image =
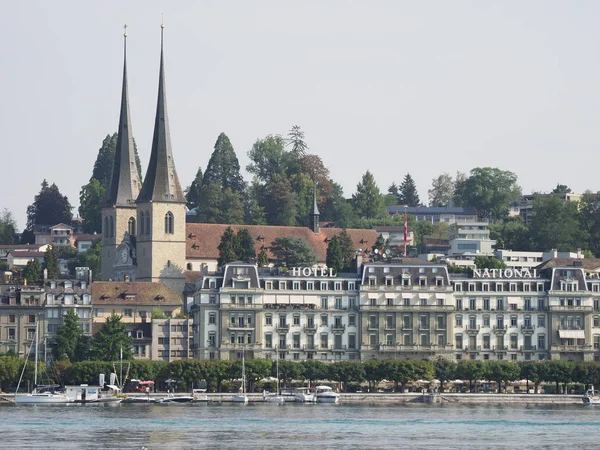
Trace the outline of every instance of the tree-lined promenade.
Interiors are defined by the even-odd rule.
[[[345,361],[330,363],[313,360],[297,362],[286,360],[279,360],[279,375],[282,387],[326,381],[340,383],[343,392],[367,389],[371,392],[376,392],[378,384],[384,380],[394,383],[394,392],[404,392],[408,386],[420,380],[426,381],[439,380],[442,392],[450,381],[463,380],[471,393],[476,391],[479,379],[498,384],[497,392],[503,392],[509,383],[519,380],[527,380],[536,393],[541,383],[553,385],[555,392],[561,392],[567,385],[578,384],[585,389],[592,385],[600,386],[600,362],[540,361],[526,361],[518,363],[507,361],[483,361],[465,360],[457,363],[443,359],[432,361],[420,360],[374,359],[365,362]],[[209,392],[233,392],[239,387],[242,374],[242,362],[225,360],[176,360],[169,363],[161,361],[134,360],[123,363],[129,379],[150,380],[161,386],[168,379],[177,380],[179,389],[189,390],[201,381],[205,381]],[[99,374],[120,373],[120,361],[86,361],[74,363],[63,361],[53,364],[48,368],[41,362],[38,367],[39,379],[64,385],[97,384]],[[267,382],[270,389],[274,383],[263,381],[276,376],[276,361],[264,359],[245,359],[245,375],[249,392],[261,391]],[[24,359],[3,355],[0,359],[0,385],[4,391],[16,387],[23,365]],[[33,362],[28,362],[23,380],[33,380]]]

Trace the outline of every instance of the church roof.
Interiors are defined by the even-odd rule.
[[[161,27],[161,48],[159,78],[158,98],[150,159],[143,184],[136,203],[155,202],[186,203],[175,168],[171,144],[169,124],[167,112],[164,68],[163,45],[163,30]]]
[[[332,238],[342,232],[342,228],[321,228],[318,233],[314,233],[309,227],[246,225],[211,224],[199,223],[187,223],[186,228],[186,258],[191,259],[218,259],[219,255],[218,247],[224,231],[230,226],[236,232],[243,228],[247,228],[255,241],[255,250],[258,255],[263,248],[267,253],[269,259],[275,259],[269,249],[271,242],[278,238],[287,237],[304,238],[313,250],[318,262],[325,262],[328,243]],[[363,256],[369,253],[372,246],[376,242],[378,235],[375,230],[363,229],[346,229],[347,233],[353,241],[355,249],[363,249]]]
[[[125,33],[124,38],[124,52],[123,75],[121,105],[117,140],[114,161],[113,171],[110,184],[106,194],[106,204],[109,206],[135,206],[135,201],[138,196],[141,185],[136,164],[132,129],[131,124],[129,107],[127,74],[126,53],[126,40],[127,36]]]

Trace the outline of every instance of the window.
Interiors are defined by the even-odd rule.
[[[272,335],[271,333],[267,333],[266,335],[265,333],[265,347],[268,348],[273,348]]]
[[[306,290],[314,290],[314,282],[312,281],[307,281],[306,284]]]
[[[539,315],[538,318],[538,327],[545,327],[545,316],[543,315]]]
[[[469,301],[469,306],[470,310],[475,310],[476,308],[476,299],[474,298],[470,298]]]
[[[133,312],[132,309],[124,309],[123,311],[123,315],[126,317],[131,317],[133,316]]]
[[[287,326],[286,319],[286,315],[280,315],[279,318],[279,327],[284,328],[288,327]]]
[[[326,297],[321,297],[321,308],[324,309],[328,309],[328,298]]]
[[[460,328],[461,326],[462,328],[463,324],[462,315],[459,315],[455,316],[455,326]]]
[[[109,222],[110,228],[110,237],[114,237],[114,217],[110,216],[110,224]]]
[[[329,348],[328,347],[328,334],[324,333],[320,336],[320,348],[325,349]]]
[[[476,329],[476,316],[472,316],[474,315],[470,316],[469,317],[469,329],[474,330],[472,329]]]
[[[136,223],[135,218],[131,217],[130,217],[128,221],[128,232],[130,236],[135,236],[136,234]]]
[[[146,234],[151,234],[151,220],[150,211],[147,210],[145,214],[146,225],[145,230]]]
[[[389,329],[393,329],[394,327],[394,316],[392,315],[387,315],[386,318],[386,328]]]
[[[390,346],[394,345],[394,339],[393,335],[389,334],[387,334],[386,337],[386,345]]]
[[[538,335],[538,350],[544,350],[546,346],[545,345],[545,335]]]
[[[531,302],[531,298],[525,298],[524,301],[524,309],[527,311],[531,311],[532,309]]]
[[[483,318],[483,327],[490,327],[490,316],[488,315],[484,315]]]
[[[327,326],[328,324],[328,316],[326,315],[321,315],[321,325],[323,326]]]
[[[389,306],[393,306],[393,298],[386,298],[386,305]]]
[[[292,289],[295,290],[300,290],[300,282],[298,281],[293,281],[292,285]]]
[[[499,329],[503,329],[504,327],[504,316],[502,315],[498,315],[497,318],[497,328]]]
[[[594,316],[593,319],[593,326],[595,327],[599,327],[600,325],[600,316]]]
[[[216,304],[216,295],[210,295],[209,298],[209,304]]]
[[[348,325],[351,326],[356,326],[356,316],[354,315],[349,315],[348,318]]]
[[[377,316],[375,315],[370,315],[369,318],[369,328],[377,328],[378,326]]]
[[[165,233],[168,234],[174,234],[174,218],[172,213],[171,212],[167,212],[165,216]]]
[[[489,350],[490,348],[490,335],[488,334],[482,336],[483,349],[485,350]]]
[[[409,315],[405,315],[403,316],[402,329],[407,330],[408,330],[412,329],[412,325],[411,316]]]
[[[354,334],[349,334],[348,337],[348,348],[351,349],[356,349],[356,335]]]
[[[335,282],[334,285],[334,290],[337,291],[341,291],[342,289],[342,283],[340,282]]]
[[[293,325],[296,326],[300,326],[300,315],[296,314],[293,317]]]
[[[279,290],[286,290],[287,288],[286,283],[287,285],[286,281],[280,281],[279,284]]]
[[[35,323],[35,315],[29,315],[28,318],[28,323]]]
[[[269,326],[272,325],[272,315],[268,314],[266,315],[265,316],[265,325]]]
[[[336,297],[335,300],[335,309],[341,310],[342,308],[342,298],[340,297]]]
[[[510,337],[510,348],[511,350],[515,350],[518,349],[518,335],[516,334],[511,334]]]
[[[513,327],[517,327],[517,316],[513,315],[511,315],[510,318],[510,326]]]
[[[295,349],[299,349],[300,347],[300,334],[294,334],[293,337],[293,348]]]
[[[386,276],[385,281],[385,285],[388,286],[393,286],[393,277],[389,276]]]
[[[216,333],[212,332],[208,334],[208,344],[211,348],[212,347],[216,346]]]
[[[456,310],[461,310],[463,309],[462,304],[463,306],[462,299],[463,298],[457,298],[456,301]]]
[[[216,325],[216,313],[210,313],[209,316],[209,324]]]
[[[504,299],[502,297],[498,297],[500,298],[497,298],[497,310],[501,311],[504,310]]]
[[[371,306],[375,306],[377,305],[377,301],[376,298],[370,298],[369,301],[369,305]]]
[[[403,305],[408,307],[409,305],[410,307],[410,298],[406,297],[407,298],[403,298]]]
[[[347,289],[348,290],[353,290],[357,289],[355,287],[355,282],[348,282]]]
[[[488,298],[484,298],[483,301],[483,309],[487,311],[491,310],[490,309],[490,299]]]
[[[326,282],[321,282],[320,285],[320,290],[324,290],[322,291],[328,290],[328,283]]]

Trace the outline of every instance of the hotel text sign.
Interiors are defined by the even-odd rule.
[[[300,267],[292,267],[292,276],[315,277],[335,277],[335,275],[332,268],[322,268]]]
[[[473,269],[473,274],[474,278],[505,278],[509,279],[524,278],[538,278],[537,269],[485,269]]]

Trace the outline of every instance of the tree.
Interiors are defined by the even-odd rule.
[[[101,241],[99,240],[93,242],[91,247],[68,262],[69,272],[74,273],[76,267],[88,267],[92,273],[93,281],[99,281],[101,278],[101,269],[102,247]]]
[[[292,226],[296,225],[297,208],[296,207],[296,195],[289,181],[285,178],[277,176],[273,181],[266,184],[263,189],[262,199],[261,204],[264,205],[268,225],[285,226]]]
[[[5,208],[0,214],[0,245],[9,245],[17,243],[17,225],[12,212]]]
[[[579,205],[579,219],[580,227],[587,236],[587,244],[585,247],[597,257],[600,257],[600,208],[597,206],[600,199],[599,193],[586,192],[583,197]]]
[[[114,163],[118,133],[114,132],[112,136],[107,134],[103,141],[98,153],[90,180],[94,179],[98,180],[103,187],[107,189],[111,181]],[[136,164],[136,166],[140,180],[142,180],[141,162],[138,155],[137,146],[134,139],[134,149]]]
[[[586,232],[580,228],[578,206],[575,202],[566,202],[554,195],[539,195],[534,198],[532,219],[530,227],[533,251],[546,251],[550,249],[557,249],[563,251],[574,251],[578,248],[584,248],[586,243]]]
[[[132,350],[133,338],[127,334],[127,324],[121,322],[122,316],[113,313],[106,321],[96,335],[92,338],[92,359],[103,361],[116,361],[120,359],[122,354],[122,359],[127,360],[132,358]]]
[[[399,188],[394,181],[389,187],[388,190],[388,194],[386,194],[385,198],[385,202],[386,206],[391,206],[398,205],[400,202],[400,192]]]
[[[404,178],[404,179],[399,188],[400,194],[399,203],[406,205],[410,207],[414,207],[419,206],[420,202],[415,183],[411,175],[407,173]]]
[[[301,238],[285,237],[277,238],[271,243],[271,252],[279,261],[283,266],[291,267],[312,266],[316,260],[313,250],[304,239]]]
[[[27,280],[31,283],[36,283],[40,282],[41,278],[41,268],[38,259],[33,259],[27,263],[27,265],[22,274],[23,278]]]
[[[520,217],[515,217],[513,218],[506,218],[499,224],[490,224],[490,238],[497,241],[496,248],[499,249],[513,249],[521,251],[529,251],[531,247],[531,240],[530,231],[528,227],[524,225]]]
[[[339,235],[338,238],[339,243],[342,254],[343,264],[343,270],[347,270],[351,269],[352,265],[355,255],[356,249],[354,244],[346,229],[344,228]]]
[[[519,199],[521,195],[520,187],[517,184],[517,177],[513,172],[501,170],[497,168],[484,167],[472,169],[469,177],[464,181],[457,185],[457,196],[461,201],[462,205],[476,208],[479,218],[488,218],[495,221],[504,217],[507,215],[509,205]]]
[[[208,184],[215,183],[223,189],[230,188],[234,191],[240,193],[244,192],[244,183],[243,178],[240,173],[240,165],[232,145],[228,137],[222,132],[218,137],[203,177],[203,184]]]
[[[441,207],[448,206],[453,199],[455,186],[452,176],[445,172],[432,180],[432,188],[428,190],[429,202],[429,206],[434,207]]]
[[[238,259],[242,261],[253,261],[256,257],[256,253],[255,251],[254,240],[248,228],[242,228],[237,232],[238,250]]]
[[[347,200],[344,196],[342,187],[333,181],[332,186],[332,194],[326,201],[324,209],[321,214],[323,220],[334,222],[337,226],[342,228],[351,227],[357,218],[352,205],[353,204],[352,200]]]
[[[426,253],[427,238],[433,234],[434,230],[434,225],[430,222],[426,220],[420,220],[415,223],[413,229],[414,229],[417,247],[419,253]]]
[[[83,219],[83,228],[86,233],[102,233],[102,208],[105,197],[105,189],[98,180],[92,178],[88,184],[83,186],[80,193],[80,205],[78,210],[79,214]]]
[[[331,378],[338,382],[342,383],[342,390],[347,393],[347,384],[352,382],[361,383],[365,378],[364,365],[357,361],[341,361],[333,364],[330,368]]]
[[[55,225],[61,223],[70,224],[72,219],[72,207],[69,202],[67,197],[61,194],[56,184],[49,185],[45,178],[42,183],[40,192],[35,196],[33,204],[29,205],[27,209],[27,230],[32,230],[36,224],[51,225]]]
[[[79,318],[74,309],[70,308],[64,316],[62,324],[58,327],[56,337],[56,343],[53,349],[54,358],[58,361],[65,361],[75,362],[83,360],[87,352],[87,340],[82,331],[79,324]]]
[[[297,157],[301,157],[305,156],[308,149],[308,147],[304,140],[305,136],[304,133],[298,125],[294,125],[288,134],[288,137],[286,145],[291,147],[291,152],[297,156]]]
[[[506,269],[507,267],[505,263],[497,258],[493,256],[476,256],[474,261],[475,265],[479,269]]]
[[[334,236],[329,242],[327,247],[326,260],[327,267],[332,268],[336,273],[340,272],[344,266],[344,261],[342,251],[338,237]]]
[[[444,383],[457,377],[456,376],[457,367],[456,363],[445,358],[442,357],[434,362],[434,366],[435,378],[440,381],[440,387],[443,392]]]
[[[222,235],[220,243],[218,247],[219,251],[219,257],[218,262],[219,266],[223,266],[228,263],[237,260],[238,244],[238,240],[237,236],[232,228],[228,227]]]
[[[246,170],[255,176],[257,180],[266,183],[273,182],[275,178],[285,176],[291,159],[285,149],[285,143],[281,136],[276,136],[270,135],[261,140],[257,140],[248,154],[251,163],[247,166]]]
[[[362,181],[358,184],[356,194],[352,196],[354,208],[358,216],[367,218],[368,219],[387,214],[386,210],[385,210],[383,197],[375,182],[374,177],[369,170],[362,176]]]
[[[197,207],[199,203],[201,196],[201,189],[203,182],[203,175],[201,167],[199,167],[195,177],[192,183],[187,190],[186,195],[187,206],[190,210]]]
[[[260,267],[267,267],[269,264],[269,262],[267,254],[264,249],[263,250],[262,248],[257,257],[257,265]]]
[[[553,189],[552,194],[566,194],[571,193],[571,190],[568,186],[557,183],[557,185],[555,189]]]
[[[58,258],[56,252],[51,246],[45,253],[44,262],[44,267],[47,271],[47,277],[51,279],[55,279],[59,277],[60,273],[59,268]]]

